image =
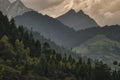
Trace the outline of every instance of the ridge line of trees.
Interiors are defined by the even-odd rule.
[[[120,71],[112,70],[105,64],[101,61],[96,60],[93,64],[91,61],[91,59],[89,59],[86,61],[84,60],[80,57],[78,61],[74,60],[71,55],[67,58],[66,56],[62,57],[60,53],[59,55],[55,50],[51,48],[49,44],[45,42],[42,46],[41,42],[39,40],[35,40],[33,37],[33,35],[23,28],[23,26],[16,27],[14,19],[13,18],[10,22],[7,17],[8,16],[4,16],[0,11],[0,80],[120,80]]]

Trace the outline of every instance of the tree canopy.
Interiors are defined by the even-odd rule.
[[[14,20],[13,18],[10,22],[6,16],[2,15],[1,11],[0,13],[0,80],[120,80],[120,71],[112,70],[105,64],[101,61],[97,60],[93,63],[91,63],[91,59],[89,59],[86,61],[80,57],[78,61],[77,61],[70,56],[68,57],[64,56],[63,58],[61,54],[59,54],[53,49],[51,47],[48,43],[40,44],[42,43],[38,40],[35,40],[32,35],[31,33],[30,33],[21,26],[17,27],[15,24]],[[117,65],[114,61],[115,66]]]

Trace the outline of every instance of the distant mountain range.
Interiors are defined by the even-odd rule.
[[[34,11],[30,11],[32,12],[28,12],[20,16],[18,16],[14,18],[16,22],[17,25],[23,25],[27,27],[28,29],[32,29],[31,28],[35,31],[39,32],[40,34],[46,38],[47,38],[55,42],[55,43],[61,45],[59,46],[70,47],[74,45],[72,43],[75,30],[66,26],[63,24],[58,20],[50,17],[46,15],[45,16],[41,14]]]
[[[89,28],[93,27],[97,27],[98,25],[95,21],[95,20],[90,17],[83,12],[82,10],[78,12],[73,11],[75,10],[70,10],[70,11],[63,15],[57,18],[57,19],[63,23],[64,24],[70,27],[75,29],[76,30],[86,29]]]
[[[70,11],[63,15],[57,18],[57,19],[63,23],[63,24],[67,26],[75,29],[76,30],[86,29],[89,28],[93,27],[97,27],[98,25],[92,18],[87,15],[82,11],[76,12],[74,10],[70,10]],[[12,18],[16,16],[21,15],[26,12],[33,11],[33,10],[28,8],[19,0],[17,0],[12,3],[8,0],[0,0],[0,10],[6,15],[10,18]]]
[[[38,40],[40,40],[41,44],[44,44],[45,42],[49,43],[49,44],[51,47],[52,48],[58,53],[61,53],[62,56],[67,56],[68,57],[70,55],[75,59],[77,60],[81,55],[82,54],[78,54],[73,51],[70,50],[55,44],[54,42],[49,39],[47,39],[42,36],[41,35],[39,32],[31,31],[29,32],[32,32],[34,38]],[[28,29],[27,28],[27,30],[28,30]]]
[[[113,63],[113,61],[120,61],[120,57],[119,59],[120,55],[120,42],[112,40],[103,35],[96,35],[96,36],[88,40],[84,43],[78,47],[74,48],[73,51],[78,52],[76,53],[83,55],[81,56],[86,56],[91,58],[94,59],[103,60],[105,62],[110,64],[111,66]]]
[[[0,11],[1,11],[10,18],[12,18],[16,16],[21,15],[26,12],[33,10],[28,8],[19,0],[16,0],[16,1],[12,3],[8,0],[0,0]]]
[[[82,11],[81,11],[77,13],[75,11],[71,10],[67,13],[57,19],[52,18],[46,15],[45,16],[41,14],[26,7],[20,0],[16,0],[15,2],[11,3],[10,4],[9,0],[0,0],[2,4],[1,7],[0,5],[2,11],[5,11],[5,14],[10,18],[14,17],[16,18],[14,18],[16,22],[17,25],[23,25],[30,29],[32,28],[33,30],[37,31],[46,38],[50,39],[56,43],[57,44],[61,46],[67,47],[68,48],[72,48],[78,45],[78,43],[81,43],[81,39],[79,37],[78,39],[79,35],[80,34],[76,34],[75,27],[72,27],[72,28],[61,21],[61,20],[65,19],[66,22],[67,20],[67,15],[69,20],[72,16],[75,20],[71,19],[72,20],[74,21],[70,22],[68,20],[68,22],[73,24],[73,25],[75,24],[79,26],[79,27],[78,31],[80,29],[92,28],[91,27],[97,26],[97,23],[91,18]],[[90,23],[94,24],[94,26],[90,25],[89,27],[85,27],[81,26],[81,25],[86,24],[88,25],[88,23]],[[81,24],[80,27],[79,24]],[[16,17],[14,16],[18,16]],[[5,5],[7,6],[4,6]]]
[[[120,51],[120,27],[119,25],[115,25],[109,26],[99,27],[97,23],[91,18],[82,11],[81,11],[77,13],[75,11],[71,10],[67,13],[57,18],[53,18],[46,15],[43,15],[26,7],[25,6],[22,2],[18,0],[12,3],[11,3],[7,0],[0,0],[0,9],[4,14],[8,15],[9,18],[14,17],[15,20],[17,25],[22,25],[33,31],[36,31],[38,33],[33,36],[36,36],[34,37],[41,40],[41,37],[37,34],[39,33],[47,39],[46,41],[47,41],[55,48],[59,51],[60,50],[62,51],[63,49],[59,47],[60,46],[62,46],[69,49],[74,51],[78,53],[78,54],[82,54],[83,56],[92,57],[90,58],[105,60],[107,63],[112,64],[112,61],[118,59],[119,61]],[[46,40],[44,39],[42,39],[42,40]],[[48,40],[49,38],[50,40],[50,41]],[[55,41],[55,45],[54,43]],[[56,45],[60,45],[58,46]],[[69,53],[68,51],[67,53]]]
[[[59,45],[67,48],[73,48],[82,44],[89,39],[93,37],[98,34],[102,34],[108,36],[106,37],[110,37],[110,39],[119,40],[119,27],[118,28],[116,24],[115,28],[114,26],[109,27],[105,26],[107,27],[94,27],[83,30],[75,31],[74,29],[67,26],[62,23],[58,20],[50,17],[46,15],[45,16],[41,14],[34,11],[30,11],[32,12],[27,12],[22,15],[18,16],[14,18],[16,22],[17,25],[23,25],[30,29],[34,29],[33,30],[38,32],[43,36],[48,39],[49,39]],[[115,34],[116,36],[114,36]],[[116,37],[117,35],[118,37]]]

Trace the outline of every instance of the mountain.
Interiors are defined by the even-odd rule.
[[[49,43],[40,44],[42,43],[38,40],[34,39],[32,33],[29,33],[29,31],[27,31],[21,26],[17,27],[15,24],[13,18],[10,22],[6,16],[2,15],[1,11],[0,14],[0,80],[120,80],[120,71],[118,70],[116,70],[116,66],[119,66],[116,61],[114,62],[115,68],[113,71],[108,65],[107,65],[100,61],[90,62],[93,60],[89,59],[88,58],[86,62],[81,56],[78,61],[77,61],[70,56],[68,57],[64,56],[63,58],[60,53],[59,55],[54,49],[53,50],[49,44]]]
[[[33,29],[33,30],[38,32],[43,36],[48,39],[49,39],[54,42],[58,45],[71,49],[69,48],[73,48],[82,44],[89,39],[99,34],[99,35],[102,34],[106,36],[111,39],[119,41],[120,39],[120,34],[119,36],[120,30],[120,26],[118,25],[107,26],[101,27],[94,27],[83,30],[75,31],[74,29],[67,26],[62,23],[58,20],[50,17],[46,15],[45,16],[41,14],[34,11],[29,11],[31,12],[27,12],[22,15],[18,16],[14,18],[16,22],[17,25],[21,25],[25,26],[29,29]],[[117,36],[114,36],[115,35]]]
[[[11,4],[9,0],[0,0],[0,11],[2,11],[5,15],[6,11],[6,10]]]
[[[95,19],[93,19],[84,13],[82,10],[78,12],[73,11],[75,10],[70,10],[70,11],[63,15],[57,18],[57,19],[63,23],[64,24],[75,29],[76,30],[86,29],[89,28],[93,27],[97,27],[99,25],[93,20]]]
[[[111,26],[97,27],[86,29],[84,30],[80,30],[76,32],[76,34],[78,38],[77,38],[79,41],[78,40],[76,45],[79,44],[78,47],[81,43],[82,44],[88,40],[96,36],[97,35],[104,35],[110,39],[115,41],[119,41],[120,43],[120,34],[119,36],[120,32],[120,26],[118,25],[111,25]]]
[[[9,19],[14,17],[18,15],[20,15],[24,13],[32,10],[32,9],[27,8],[20,0],[17,0],[12,3],[8,0],[0,0],[0,9],[3,13],[9,17]]]
[[[27,27],[28,29],[32,29],[31,28],[35,31],[39,32],[40,34],[46,38],[51,40],[55,42],[57,44],[61,46],[68,47],[70,47],[74,45],[75,44],[71,44],[73,40],[73,38],[75,31],[74,29],[70,28],[67,26],[66,26],[63,24],[58,20],[50,17],[46,15],[45,16],[41,14],[34,11],[29,11],[31,12],[28,12],[20,16],[18,16],[14,18],[16,22],[17,25],[23,25]]]
[[[49,39],[47,39],[42,36],[41,35],[39,32],[31,31],[29,32],[32,32],[34,39],[39,40],[40,40],[41,44],[44,44],[45,42],[49,43],[49,44],[51,47],[52,48],[55,50],[56,50],[57,53],[61,53],[62,56],[66,55],[67,56],[71,55],[73,58],[77,60],[81,55],[80,54],[76,54],[76,53],[70,50],[60,46],[55,43]],[[28,29],[27,28],[27,30],[28,30]]]
[[[113,61],[120,61],[120,57],[119,59],[120,55],[120,52],[119,54],[120,50],[120,42],[112,40],[103,35],[96,35],[96,36],[86,41],[86,42],[79,46],[73,49],[73,51],[74,51],[82,55],[82,56],[86,56],[91,58],[94,59],[98,59],[103,61],[109,64],[109,65],[113,64]]]
[[[104,35],[113,40],[120,41],[120,34],[119,36],[120,30],[120,26],[118,25],[107,26],[101,27],[94,27],[87,29],[76,31],[74,29],[67,26],[62,23],[58,20],[50,17],[46,15],[43,15],[34,11],[29,11],[31,12],[27,12],[22,15],[18,16],[14,18],[16,22],[17,25],[21,25],[25,26],[29,29],[33,29],[33,30],[38,32],[43,36],[48,39],[49,39],[57,44],[57,45],[62,46],[66,48],[70,48],[69,49],[73,48],[82,44],[91,38],[97,35]],[[114,36],[115,35],[117,36]]]
[[[32,10],[32,9],[27,8],[20,0],[17,0],[11,4],[7,10],[7,14],[9,17],[10,18],[14,17],[18,15],[20,15],[24,13]]]

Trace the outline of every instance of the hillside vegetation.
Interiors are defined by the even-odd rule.
[[[110,39],[103,35],[98,35],[94,37],[93,38],[86,41],[86,42],[79,46],[73,49],[73,51],[78,52],[76,53],[83,55],[81,56],[86,56],[91,58],[94,59],[98,59],[103,61],[107,63],[108,64],[112,65],[113,61],[120,61],[120,57],[119,59],[120,55],[120,52],[119,54],[120,50],[120,42],[113,40]]]
[[[0,80],[119,80],[120,78],[120,71],[112,70],[105,64],[101,61],[96,60],[93,67],[92,65],[91,67],[91,59],[88,59],[86,62],[81,58],[80,57],[78,61],[75,61],[71,56],[67,57],[69,58],[63,57],[50,47],[49,43],[40,44],[42,43],[38,40],[36,40],[32,37],[34,36],[26,30],[21,26],[20,26],[17,28],[15,24],[13,18],[10,22],[6,16],[2,15],[1,11],[0,13]],[[117,66],[117,63],[114,64]]]

